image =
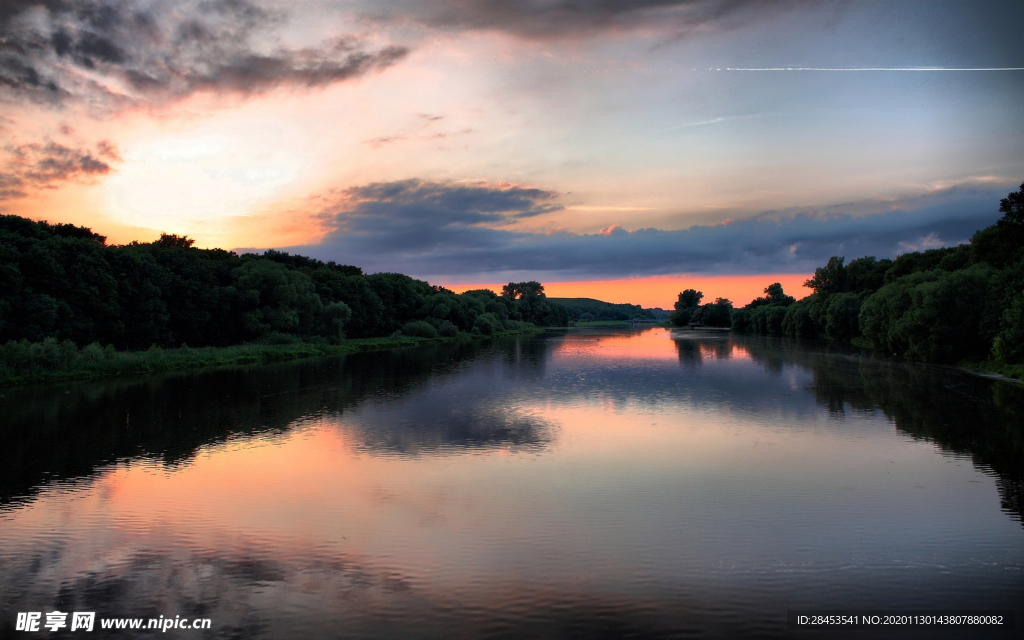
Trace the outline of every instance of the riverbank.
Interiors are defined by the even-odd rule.
[[[246,344],[223,347],[181,348],[165,349],[155,346],[145,351],[116,351],[112,347],[98,348],[94,345],[79,350],[71,343],[46,342],[33,344],[17,343],[0,346],[0,388],[32,384],[84,380],[101,377],[198,370],[229,366],[256,365],[310,358],[342,355],[360,352],[407,348],[429,344],[450,343],[502,336],[529,334],[544,331],[535,327],[531,329],[494,332],[490,335],[462,333],[454,337],[423,338],[402,336],[394,337],[347,339],[337,344],[322,342],[298,342],[282,344]]]
[[[1024,365],[999,364],[994,362],[964,362],[959,365],[960,368],[982,376],[998,379],[1004,379],[1016,382],[1024,382]]]

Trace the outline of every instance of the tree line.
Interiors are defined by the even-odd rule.
[[[508,283],[500,295],[486,289],[458,293],[399,273],[364,274],[360,268],[272,250],[259,254],[238,254],[220,249],[198,249],[189,237],[163,234],[155,242],[108,245],[105,237],[85,227],[40,222],[6,214],[0,217],[0,344],[59,343],[65,348],[107,344],[118,350],[139,350],[151,347],[226,346],[254,342],[339,341],[346,337],[380,337],[398,334],[417,337],[456,336],[462,333],[488,334],[527,326],[567,326],[568,310],[548,300],[539,282]]]
[[[694,289],[687,289],[679,293],[678,299],[674,306],[674,311],[669,314],[669,322],[676,326],[699,325],[714,327],[729,327],[734,309],[731,301],[725,298],[718,298],[712,302],[700,304],[705,294]]]
[[[764,289],[765,295],[730,313],[730,325],[735,331],[845,342],[861,338],[878,351],[917,360],[940,363],[991,360],[1004,365],[1024,364],[1024,184],[999,202],[1002,216],[995,224],[977,232],[966,245],[902,254],[893,260],[864,257],[846,263],[844,257],[833,257],[804,284],[814,292],[802,300],[786,295],[778,282]],[[680,293],[672,320],[681,327],[702,314],[708,305],[699,306],[702,293],[689,290]]]
[[[654,312],[639,305],[624,303],[610,303],[590,298],[553,298],[552,301],[562,305],[567,309],[570,319],[577,322],[606,321],[626,321],[635,319],[650,320],[655,320]]]

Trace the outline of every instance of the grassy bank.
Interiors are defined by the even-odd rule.
[[[993,361],[986,361],[984,362],[965,362],[960,364],[961,367],[982,375],[993,374],[1020,381],[1024,381],[1024,364],[1003,364]]]
[[[203,369],[228,366],[255,365],[308,358],[341,355],[357,352],[405,348],[428,344],[449,343],[490,337],[538,332],[543,330],[534,328],[523,330],[495,332],[489,336],[465,333],[452,337],[423,338],[406,336],[373,338],[348,339],[336,344],[324,342],[294,342],[283,344],[246,344],[224,347],[181,348],[167,349],[152,347],[145,351],[118,351],[109,346],[105,348],[95,344],[80,349],[70,341],[59,343],[51,338],[40,343],[10,342],[0,347],[0,388],[27,384],[79,380],[101,377]]]
[[[579,327],[632,327],[632,322],[628,320],[594,320],[592,321],[576,321],[574,326]]]

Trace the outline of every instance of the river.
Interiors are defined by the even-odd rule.
[[[0,637],[12,636],[18,612],[96,612],[96,618],[209,618],[209,630],[173,629],[160,636],[188,638],[468,638],[519,637],[641,638],[832,637],[829,633],[787,627],[790,610],[1016,610],[1018,631],[1024,623],[1024,386],[966,375],[954,369],[901,363],[788,340],[653,329],[573,330],[249,368],[0,390]],[[869,637],[936,637],[936,630],[892,629]],[[1009,637],[1008,632],[960,630],[944,637]],[[154,637],[154,631],[107,631],[95,637]]]

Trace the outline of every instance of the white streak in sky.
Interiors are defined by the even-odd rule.
[[[742,115],[718,117],[711,119],[697,122],[693,122],[674,126],[659,130],[658,133],[703,126],[711,125],[738,120],[761,118],[770,114],[747,114]]]
[[[877,67],[841,68],[796,67],[775,67],[771,68],[726,68],[727,71],[815,71],[848,72],[883,71],[907,72],[948,71],[954,72],[973,71],[1024,71],[1024,67],[994,68],[959,68],[937,67]]]

